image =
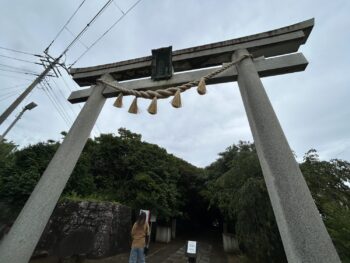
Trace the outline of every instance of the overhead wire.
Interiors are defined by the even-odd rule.
[[[43,81],[43,85],[45,86],[48,93],[56,104],[60,111],[64,116],[68,122],[71,122],[71,120],[69,116],[57,97],[55,93],[53,91],[51,87],[47,81]]]
[[[56,35],[52,41],[49,45],[45,50],[48,50],[51,46],[56,40],[65,28],[70,22],[82,6],[85,2],[87,0],[83,0],[79,5],[78,7],[70,17],[64,25]]]
[[[65,123],[66,123],[67,127],[69,127],[70,126],[68,121],[64,115],[63,115],[58,107],[51,97],[51,96],[48,92],[46,87],[45,87],[41,84],[40,84],[42,88],[42,89],[47,97],[48,97],[52,104],[54,108]]]
[[[105,10],[111,3],[114,0],[108,0],[106,3],[97,13],[81,31],[73,40],[66,48],[62,53],[60,56],[60,57],[64,55],[63,54],[67,53],[68,51],[75,43],[87,30],[96,20]]]
[[[25,83],[21,84],[20,84],[8,87],[2,88],[0,88],[0,91],[12,89],[16,89],[15,88],[23,86],[28,85],[28,83],[23,84]]]
[[[33,73],[38,73],[36,72],[35,72],[27,70],[24,69],[19,67],[15,67],[10,65],[0,63],[0,66],[9,68],[22,71]]]
[[[67,118],[62,112],[60,108],[57,104],[55,100],[53,98],[47,87],[44,82],[41,82],[40,85],[42,88],[42,89],[51,102],[54,107],[60,116],[67,125],[69,128],[69,122]]]
[[[71,108],[71,110],[73,114],[73,118],[66,109],[65,104],[69,109],[69,106],[67,106],[67,102],[65,97],[64,95],[55,82],[54,82],[60,95],[61,95],[61,98],[63,98],[63,103],[60,99],[59,95],[54,92],[54,90],[48,81],[46,80],[47,85],[48,85],[51,90],[52,93],[61,106],[63,110],[68,117],[68,118],[72,124],[76,114]]]
[[[67,31],[74,37],[76,37],[76,35],[67,27],[65,27],[66,31]],[[88,46],[86,44],[79,39],[80,40],[78,40],[80,44],[82,44],[87,50]]]
[[[43,57],[40,55],[36,54],[23,51],[21,51],[10,48],[0,46],[0,50],[1,49],[9,51],[23,54],[30,55],[38,57]]]
[[[34,64],[41,65],[40,63],[32,61],[21,59],[14,57],[0,54],[0,57],[4,57],[5,58],[14,60],[23,62],[30,63]]]
[[[56,93],[53,90],[53,89],[50,84],[45,78],[43,82],[44,83],[45,83],[48,89],[48,93],[49,91],[56,102],[59,106],[62,111],[69,121],[69,123],[71,123],[73,122],[70,115],[69,115],[64,106],[64,104],[62,104]]]
[[[74,44],[78,41],[85,46],[86,50],[71,66],[73,65],[91,49],[95,45],[117,24],[142,0],[137,1],[125,12],[115,3],[116,7],[124,14],[111,26],[94,42],[88,48],[80,39],[81,37],[105,10],[114,0],[108,0],[92,19],[90,21],[71,42],[64,50],[61,54],[56,60],[56,64],[61,57],[65,55]],[[60,101],[50,85],[45,78],[40,84],[46,94],[56,109],[69,127],[71,120],[69,115],[66,111],[64,107],[60,103]],[[72,19],[76,14],[86,0],[83,0],[82,2],[75,11],[58,33],[53,40],[45,50],[45,52],[48,56],[48,51],[49,47],[53,44],[65,28],[68,31],[74,36],[67,26]],[[36,62],[17,58],[5,55],[0,55],[0,56],[5,58],[23,62],[41,65],[41,63]],[[2,49],[19,53],[41,57],[43,56],[34,54],[27,52],[16,50],[3,47],[0,47]],[[29,74],[35,74],[30,72],[18,71],[11,71],[0,68],[0,70],[16,73]],[[62,76],[63,81],[68,89],[70,88]],[[16,76],[2,75],[0,73],[0,76],[10,77],[14,77]],[[98,126],[96,125],[97,129],[101,132]],[[25,80],[33,81],[29,79]],[[62,91],[58,91],[62,94]]]
[[[110,31],[121,21],[124,17],[138,5],[142,0],[138,0],[125,12],[124,12],[122,16],[118,19],[94,42],[72,63],[69,67],[70,68],[76,64],[90,49],[94,46]]]
[[[52,103],[63,119],[65,120],[67,125],[69,126],[69,122],[72,122],[69,115],[64,107],[60,102],[60,101],[50,85],[45,78],[40,84],[43,89],[45,93]],[[56,66],[61,58],[66,55],[69,50],[81,37],[96,20],[104,11],[111,3],[114,0],[108,0],[98,12],[71,42],[57,58],[53,62],[49,62],[55,66]],[[45,49],[44,53],[48,56],[48,49],[66,27],[71,20],[86,0],[83,0],[77,9],[66,23],[58,33],[54,39],[46,49]],[[36,64],[41,65],[43,64],[32,61],[17,58],[9,56],[4,55],[0,55],[2,57],[19,61]],[[11,71],[14,73],[21,73],[17,71],[17,72]],[[11,77],[12,76],[4,75],[7,77]],[[8,69],[4,71],[9,71]]]
[[[18,90],[23,90],[23,87],[19,87],[15,88],[13,90],[9,91],[8,91],[5,93],[0,94],[0,97],[2,97],[14,92],[18,93]]]
[[[59,87],[59,86],[55,80],[53,78],[52,81],[56,87],[60,94],[63,98],[65,102],[67,102],[67,100],[65,96]],[[73,114],[73,115],[75,118],[77,114],[74,111],[70,103],[67,103],[68,105],[67,107],[70,109]]]
[[[116,2],[117,1],[113,1],[113,3],[119,11],[123,14],[125,14],[125,13]]]
[[[71,92],[73,91],[68,84],[65,79],[63,75],[62,76],[61,78],[60,78],[64,84],[64,85],[70,93]]]
[[[7,99],[11,97],[19,94],[20,90],[16,90],[18,91],[14,91],[10,93],[12,94],[8,93],[6,97],[6,94],[4,98],[3,96],[0,100],[1,101],[7,100]]]
[[[28,75],[32,75],[37,76],[40,74],[36,73],[29,72],[14,70],[10,69],[6,69],[0,68],[0,71],[2,71],[16,73]]]
[[[6,77],[20,79],[31,81],[33,81],[33,79],[30,79],[17,76],[2,74],[0,72],[0,76],[2,77]]]
[[[69,92],[73,92],[73,91],[69,86],[64,77],[63,75],[61,78],[60,78]],[[96,128],[101,135],[102,132],[97,122],[99,120],[96,120],[96,125],[95,123]],[[80,104],[79,104],[76,105],[80,108],[81,111],[82,107]],[[73,108],[72,105],[71,107]]]

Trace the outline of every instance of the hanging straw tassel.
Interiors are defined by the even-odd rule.
[[[133,114],[137,114],[138,110],[137,101],[137,97],[135,97],[131,105],[130,104],[130,108],[129,108],[128,112]]]
[[[178,108],[180,108],[182,106],[181,103],[181,97],[180,93],[181,95],[180,89],[178,89],[175,94],[173,99],[171,103],[173,107]]]
[[[197,92],[201,95],[204,95],[206,92],[206,86],[205,79],[203,78],[201,78],[197,88]]]
[[[151,114],[156,114],[157,112],[157,97],[155,96],[152,100],[152,101],[149,107],[148,108],[148,112]]]
[[[121,93],[120,92],[116,100],[113,105],[114,106],[118,108],[122,108],[123,102],[122,104],[123,94]]]

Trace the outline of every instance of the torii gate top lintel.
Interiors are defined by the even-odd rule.
[[[178,50],[172,51],[172,59],[174,71],[177,72],[215,66],[231,61],[232,54],[235,50],[242,49],[247,49],[255,58],[260,56],[269,57],[282,55],[298,51],[299,47],[306,42],[311,31],[314,25],[314,19],[310,19],[302,22],[277,29],[261,33],[239,38]],[[148,77],[151,75],[151,68],[152,56],[147,56],[139,58],[107,64],[90,67],[78,68],[71,68],[70,73],[78,85],[83,86],[87,86],[96,84],[96,80],[105,74],[111,74],[116,80],[120,81]]]

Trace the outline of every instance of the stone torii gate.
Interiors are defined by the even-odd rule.
[[[305,43],[314,25],[314,19],[263,33],[216,43],[179,50],[172,52],[172,63],[175,74],[170,79],[156,81],[147,77],[151,76],[152,68],[152,57],[145,57],[99,66],[71,70],[72,78],[81,86],[93,85],[89,88],[73,92],[69,98],[70,103],[86,102],[67,135],[48,166],[10,231],[0,244],[0,263],[21,263],[28,262],[60,196],[75,166],[99,114],[107,98],[116,97],[121,93],[116,87],[121,86],[127,90],[148,90],[165,89],[200,79],[217,69],[208,67],[219,66],[224,63],[236,61],[235,65],[205,81],[212,84],[237,81],[245,108],[275,216],[286,254],[289,262],[341,262],[325,227],[301,172],[259,77],[271,76],[301,71],[305,69],[308,63],[301,53],[296,53],[301,45]]]

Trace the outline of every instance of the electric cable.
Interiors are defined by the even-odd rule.
[[[22,90],[25,88],[21,87],[17,87],[17,88],[12,89],[14,90],[8,91],[6,92],[8,93],[4,93],[0,94],[0,97],[6,96],[7,95],[13,93],[13,92],[18,93],[18,90]]]
[[[59,87],[59,86],[56,81],[52,79],[52,81],[56,87],[56,88],[59,92],[60,94],[63,98],[65,102],[68,102],[67,101],[64,94],[63,93]],[[77,114],[75,113],[70,103],[67,103],[68,105],[67,107],[70,109],[73,114],[74,118],[75,118]]]
[[[16,73],[28,75],[32,75],[36,76],[40,75],[37,73],[33,73],[29,72],[19,71],[8,69],[6,69],[0,68],[0,71],[2,71]]]
[[[4,55],[1,54],[0,57],[4,57],[5,58],[14,60],[23,62],[30,63],[34,64],[41,65],[40,63],[32,61],[21,59],[10,56]]]
[[[110,31],[121,21],[124,17],[138,5],[142,0],[138,0],[125,12],[123,14],[120,18],[116,20],[116,22],[111,25],[98,39],[89,46],[89,48],[82,53],[69,67],[70,68],[78,62],[90,49],[94,46]]]
[[[43,57],[40,55],[36,54],[23,51],[16,50],[11,48],[8,48],[0,46],[0,50],[1,49],[14,52],[23,54],[30,55],[38,57]]]
[[[52,95],[48,92],[48,88],[42,83],[44,82],[40,83],[41,86],[44,92],[49,99],[56,110],[60,116],[67,125],[69,128],[69,122],[64,115],[59,108],[56,103],[51,96]]]
[[[48,89],[48,92],[51,93],[52,96],[56,102],[59,106],[62,111],[69,121],[69,123],[72,123],[72,120],[70,116],[66,110],[64,106],[59,99],[56,94],[53,90],[49,82],[45,79],[44,78],[44,82]]]
[[[8,87],[2,88],[0,88],[0,91],[12,89],[16,89],[15,88],[23,86],[28,85],[27,83],[22,83],[24,84],[20,84]]]
[[[106,3],[97,13],[83,29],[73,40],[66,48],[62,53],[60,56],[60,57],[68,51],[75,43],[87,30],[96,20],[104,11],[111,3],[114,0],[108,0]]]
[[[125,13],[116,2],[116,1],[113,0],[113,3],[119,11],[123,14],[125,14]]]
[[[26,80],[31,81],[33,81],[33,79],[23,78],[24,77],[15,76],[11,75],[3,74],[0,73],[0,76],[3,77],[13,78]]]
[[[67,27],[65,27],[66,31],[67,31],[74,37],[76,37],[76,35]],[[80,44],[82,44],[87,50],[88,46],[86,44],[79,39],[80,40],[78,40]]]
[[[38,74],[37,72],[26,70],[22,68],[18,67],[16,67],[9,65],[0,63],[0,66],[6,67],[12,69],[18,70],[31,73],[35,73]]]
[[[52,41],[49,45],[45,50],[48,51],[48,50],[51,46],[56,40],[57,39],[64,29],[70,22],[82,6],[85,2],[87,0],[83,0],[78,7],[71,16],[60,30],[56,35]]]
[[[0,98],[0,101],[3,101],[9,98],[19,94],[19,91],[16,91],[11,94],[7,96],[2,98],[1,100]]]

